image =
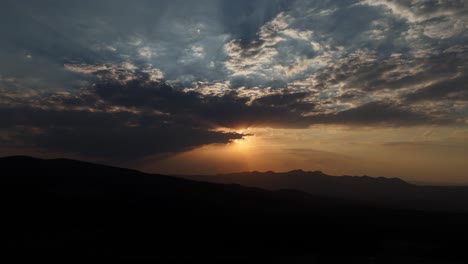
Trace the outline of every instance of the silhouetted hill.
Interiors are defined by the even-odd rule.
[[[184,178],[217,183],[233,184],[232,183],[272,190],[291,189],[302,191],[312,194],[329,197],[345,199],[367,203],[372,203],[378,205],[396,206],[411,209],[468,211],[468,187],[434,186],[420,186],[408,183],[398,178],[383,178],[385,177],[374,178],[366,176],[333,176],[327,175],[320,171],[308,172],[300,170],[289,171],[291,172],[277,173],[271,171],[267,172],[251,172],[224,174],[209,176],[198,175],[196,176],[177,176]]]
[[[467,223],[468,215],[460,213],[442,213],[380,208],[355,204],[337,199],[327,198],[292,190],[270,191],[231,184],[214,184],[159,175],[146,174],[136,171],[64,159],[44,160],[25,157],[0,158],[3,201],[2,214],[4,230],[2,238],[6,243],[4,258],[12,257],[10,262],[56,260],[66,263],[94,260],[133,261],[144,261],[168,263],[181,262],[191,263],[208,261],[237,263],[246,261],[292,263],[441,263],[465,263],[464,253],[468,240]]]

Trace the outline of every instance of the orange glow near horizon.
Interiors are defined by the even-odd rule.
[[[219,144],[209,145],[184,153],[161,160],[156,160],[138,168],[145,171],[169,174],[212,174],[248,171],[285,171],[300,169],[313,171],[320,170],[332,175],[361,175],[395,177],[416,181],[451,183],[468,183],[468,165],[466,161],[468,157],[468,132],[462,129],[454,132],[447,129],[429,127],[409,128],[383,128],[355,129],[333,126],[319,126],[304,130],[282,129],[265,129],[251,128],[235,132],[249,134],[242,139],[234,140],[228,144]]]

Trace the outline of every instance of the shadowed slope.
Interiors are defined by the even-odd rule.
[[[349,264],[353,258],[360,264],[370,259],[429,260],[433,263],[444,263],[448,260],[458,261],[462,259],[464,246],[468,241],[468,236],[465,224],[468,218],[465,214],[424,212],[385,209],[358,205],[295,191],[270,191],[233,185],[205,183],[159,175],[150,175],[135,171],[69,160],[43,160],[24,157],[0,158],[1,177],[3,193],[7,199],[3,210],[8,228],[4,237],[8,245],[8,252],[18,259],[28,258],[39,259],[59,258],[68,262],[82,258],[155,261],[164,260],[194,262],[193,256],[206,256],[261,255],[261,260],[279,259],[273,255],[290,256],[294,255],[309,256],[302,259],[306,264],[313,260],[339,260],[344,257]],[[239,257],[234,262],[252,259]]]

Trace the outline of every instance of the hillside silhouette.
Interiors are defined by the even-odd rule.
[[[303,191],[312,194],[336,198],[351,200],[358,202],[371,203],[380,206],[390,206],[410,209],[452,211],[468,211],[468,187],[462,186],[421,186],[409,183],[397,178],[387,178],[381,177],[375,178],[367,176],[331,176],[319,171],[312,171],[294,170],[289,172],[277,173],[271,171],[267,172],[246,172],[214,175],[210,176],[202,175],[182,175],[178,177],[184,178],[217,183],[232,184],[240,184],[246,186],[275,190],[289,189]]]
[[[437,212],[383,207],[292,190],[272,191],[232,184],[221,184],[202,182],[161,175],[141,173],[137,171],[64,159],[46,160],[27,157],[9,157],[0,159],[3,200],[3,213],[7,254],[15,261],[32,260],[59,260],[66,263],[91,259],[127,261],[142,261],[172,263],[176,262],[193,263],[197,261],[206,261],[239,263],[244,261],[292,263],[400,263],[466,263],[464,252],[468,243],[467,214],[462,212]],[[390,180],[396,184],[407,185],[400,181]]]

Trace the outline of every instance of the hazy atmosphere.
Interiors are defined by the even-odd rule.
[[[210,174],[245,171],[321,170],[329,174],[397,177],[410,181],[468,185],[468,1],[397,0],[332,1],[280,0],[122,1],[3,0],[0,11],[0,155],[30,155],[40,157],[66,157],[139,169],[148,172],[175,174]]]

